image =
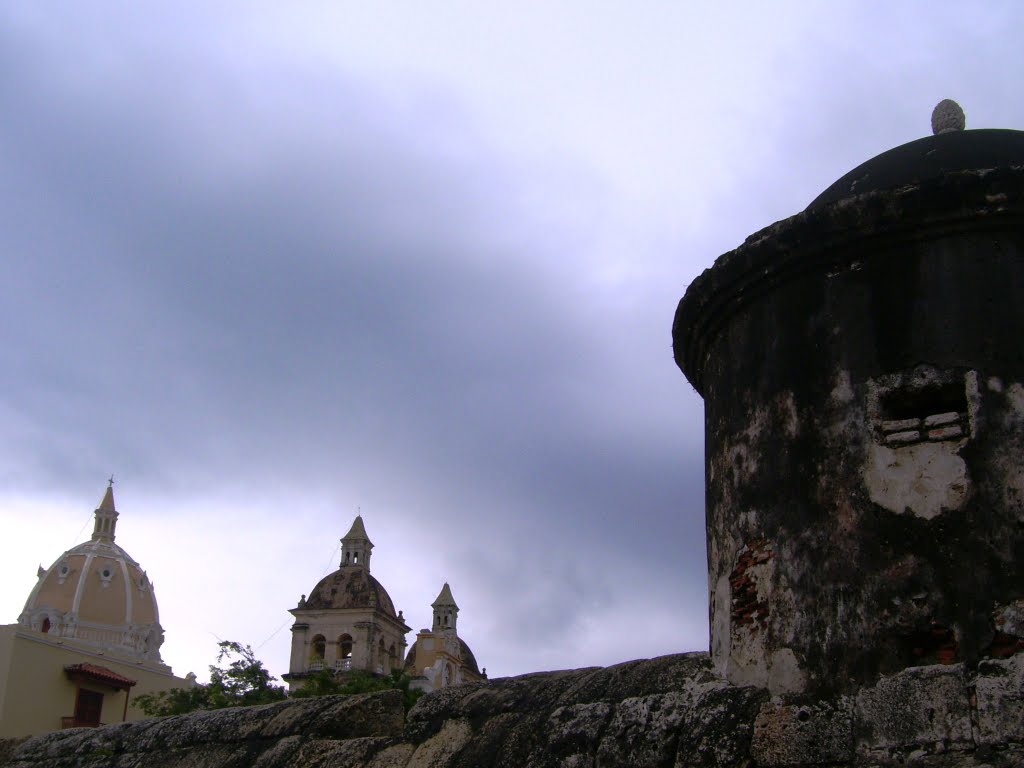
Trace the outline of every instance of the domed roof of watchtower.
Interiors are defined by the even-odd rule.
[[[803,212],[777,222],[750,236],[740,247],[719,257],[714,265],[691,282],[678,306],[672,331],[675,361],[700,395],[705,396],[705,370],[711,345],[734,313],[779,285],[832,262],[841,254],[859,264],[852,251],[867,239],[892,236],[901,231],[922,233],[936,228],[940,219],[981,222],[993,219],[992,212],[1003,215],[1016,205],[1016,179],[1024,167],[1024,131],[1009,129],[966,129],[966,117],[957,103],[947,99],[935,106],[931,121],[933,134],[890,149],[853,168],[819,194]]]
[[[813,200],[806,210],[812,211],[845,198],[862,195],[870,192],[917,183],[951,172],[1012,166],[1024,164],[1024,132],[1006,129],[984,129],[966,130],[966,117],[960,106],[954,101],[947,99],[940,102],[933,111],[931,122],[933,134],[890,149],[866,161],[844,175]]]

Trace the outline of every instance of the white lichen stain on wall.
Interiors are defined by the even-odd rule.
[[[855,394],[853,389],[849,372],[844,369],[840,369],[836,374],[834,386],[830,393],[829,399],[832,404],[841,406],[849,404],[853,401]]]
[[[1010,450],[997,460],[995,466],[1002,473],[1001,484],[1005,506],[1009,509],[1016,509],[1018,520],[1024,521],[1024,471],[1018,450]],[[1004,428],[1008,428],[1019,435],[1024,433],[1024,386],[1017,381],[1005,388],[1005,400],[1007,408],[1003,416],[1006,423]],[[1024,438],[1018,438],[1017,445],[1024,442]]]
[[[776,402],[779,413],[779,419],[782,423],[783,429],[787,437],[791,439],[797,437],[799,430],[799,419],[794,397],[792,391],[784,391],[778,396]]]
[[[728,677],[730,652],[732,640],[731,627],[731,592],[728,574],[722,574],[717,580],[711,594],[710,614],[711,624],[711,657],[717,672],[724,677]]]
[[[728,468],[733,487],[737,487],[746,482],[752,477],[756,477],[758,464],[757,459],[752,455],[749,444],[744,443],[738,443],[729,447],[725,457],[725,464]]]
[[[1024,387],[1021,383],[1015,382],[1006,389],[1006,399],[1016,416],[1024,416]]]
[[[730,654],[724,666],[716,660],[716,667],[722,668],[722,673],[733,685],[752,685],[767,688],[769,673],[762,634],[759,628],[748,626],[734,627]]]
[[[979,424],[982,407],[982,399],[978,371],[972,370],[966,373],[964,378],[965,388],[965,396],[967,404],[967,411],[970,435],[975,435],[979,434]]]
[[[945,510],[960,509],[969,497],[971,484],[965,461],[957,454],[957,450],[965,441],[956,442],[922,443],[893,449],[887,446],[875,444],[869,448],[864,475],[864,481],[873,502],[895,513],[909,513],[925,519],[933,519]]]
[[[709,481],[714,482],[721,477],[729,478],[731,488],[738,488],[758,476],[758,458],[765,450],[764,442],[771,439],[781,431],[791,440],[799,434],[800,420],[792,391],[786,391],[779,394],[771,405],[753,408],[750,412],[746,427],[743,431],[735,433],[731,438],[723,438],[722,446],[709,469]]]
[[[997,606],[993,614],[994,627],[1001,632],[1018,637],[1024,637],[1024,599],[1020,599],[1007,604]]]
[[[790,648],[782,648],[773,652],[769,661],[768,678],[768,687],[774,695],[798,692],[803,690],[807,682],[805,672],[801,669],[796,655]]]
[[[823,417],[823,434],[836,445],[847,445],[857,437],[863,426],[863,419],[859,409],[854,406],[857,394],[852,385],[849,371],[840,368],[835,375],[832,388],[829,394],[827,410],[818,416]]]

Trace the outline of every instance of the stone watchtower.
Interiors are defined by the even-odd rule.
[[[942,102],[932,117],[936,134],[887,151],[850,172],[822,193],[805,211],[751,236],[692,283],[676,311],[673,333],[676,362],[705,401],[707,521],[712,658],[718,670],[734,683],[764,685],[776,693],[846,691],[904,667],[1008,656],[1024,648],[1024,131],[963,129],[963,114],[953,102]]]

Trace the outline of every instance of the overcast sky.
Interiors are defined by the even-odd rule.
[[[116,538],[153,578],[167,639],[162,654],[178,674],[205,674],[221,638],[250,643],[277,676],[288,670],[290,608],[337,564],[337,543],[360,509],[374,547],[373,571],[414,628],[430,626],[430,604],[447,579],[460,606],[459,629],[491,676],[609,663],[707,647],[706,559],[703,525],[703,404],[672,361],[670,328],[676,303],[693,277],[752,232],[799,211],[841,174],[883,150],[930,133],[930,110],[943,97],[960,101],[971,127],[1024,127],[1022,4],[961,2],[708,4],[663,2],[338,2],[316,4],[67,4],[6,3],[0,9],[0,503],[8,547],[0,562],[0,622],[15,622],[42,566],[85,538],[111,472],[120,516]]]

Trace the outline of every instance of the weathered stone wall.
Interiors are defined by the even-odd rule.
[[[311,768],[333,766],[340,768],[660,768],[814,766],[897,766],[1001,768],[1024,765],[1024,655],[983,662],[974,673],[960,664],[909,668],[850,694],[820,698],[771,696],[762,688],[734,686],[715,674],[707,654],[693,653],[598,668],[536,674],[444,689],[424,697],[405,717],[398,692],[328,697],[45,734],[16,745],[6,758],[0,744],[0,766],[7,768],[136,768]]]

